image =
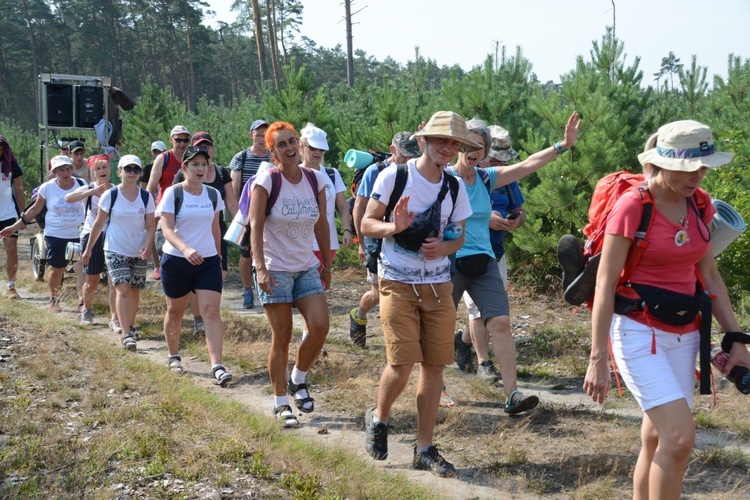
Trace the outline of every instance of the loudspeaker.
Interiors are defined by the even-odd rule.
[[[78,85],[76,88],[76,127],[85,128],[91,128],[103,118],[103,88],[83,85]]]
[[[66,84],[53,84],[47,84],[47,126],[73,127],[73,89],[72,85]]]

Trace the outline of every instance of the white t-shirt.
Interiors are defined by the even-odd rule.
[[[450,259],[446,256],[432,260],[425,260],[422,252],[412,252],[396,244],[394,237],[387,237],[383,242],[377,273],[382,278],[410,284],[427,283],[439,283],[450,281]],[[433,183],[424,178],[418,171],[414,160],[409,160],[407,181],[402,196],[410,195],[408,209],[416,214],[424,212],[436,202],[443,182]],[[471,216],[472,211],[465,187],[460,178],[458,196],[454,210],[450,190],[446,195],[441,205],[441,221],[439,238],[442,239],[443,231],[453,208],[452,222],[459,222]],[[397,165],[392,165],[383,170],[376,179],[371,197],[387,205],[395,185]]]
[[[91,204],[88,213],[86,213],[83,225],[81,232],[81,236],[89,234],[97,216],[99,203],[100,200],[98,196],[93,195],[89,198],[84,198],[81,202],[84,206],[84,211],[89,199]],[[90,184],[76,188],[74,193],[85,192],[91,189]]]
[[[183,202],[175,222],[175,233],[185,244],[194,249],[204,258],[218,255],[218,253],[212,231],[212,225],[216,213],[222,211],[225,207],[224,202],[217,191],[217,203],[215,211],[206,187],[202,185],[201,195],[193,195],[183,189]],[[174,213],[175,204],[174,195],[174,186],[170,186],[165,191],[155,213],[160,218],[162,213]],[[183,257],[182,253],[171,245],[167,240],[162,249],[164,253],[175,256]]]
[[[73,178],[73,186],[67,190],[60,188],[55,178],[46,182],[40,186],[38,192],[46,201],[47,212],[45,216],[45,225],[44,235],[49,236],[67,239],[75,239],[79,237],[79,229],[83,222],[84,216],[84,205],[82,201],[71,203],[67,203],[64,198],[68,194],[70,194],[80,187],[79,182],[84,182]]]
[[[293,184],[286,180],[282,174],[279,195],[270,213],[265,220],[263,239],[264,259],[266,268],[273,271],[300,272],[319,266],[319,262],[313,252],[313,242],[315,238],[314,227],[319,217],[319,208],[312,187],[303,173],[300,182]],[[270,193],[272,184],[271,171],[267,170],[258,174],[253,186],[258,185]],[[325,181],[330,180],[325,173],[314,171],[317,179],[319,191],[325,189]]]
[[[337,169],[334,169],[335,175],[335,185],[332,183],[330,178],[322,165],[320,173],[324,174],[325,179],[326,201],[326,214],[329,226],[330,236],[330,250],[339,250],[339,243],[335,220],[336,206],[336,194],[340,192],[345,192],[346,188]],[[319,250],[317,240],[313,238],[313,247],[315,251]]]
[[[104,250],[128,257],[140,257],[142,248],[146,245],[145,215],[155,211],[154,199],[149,193],[147,206],[144,205],[140,190],[135,200],[131,202],[122,193],[121,186],[117,186],[118,193],[110,214],[111,196],[110,189],[101,196],[100,207],[104,212],[110,213],[109,224],[104,245]]]

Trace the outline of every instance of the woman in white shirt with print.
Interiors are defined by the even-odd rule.
[[[84,264],[89,263],[95,245],[101,234],[108,219],[109,225],[105,237],[103,249],[110,279],[116,290],[116,308],[122,331],[121,344],[127,349],[135,351],[137,336],[133,325],[138,308],[140,290],[145,289],[147,261],[150,257],[155,231],[154,202],[150,194],[137,185],[142,169],[142,164],[139,158],[133,155],[124,155],[118,163],[118,175],[123,180],[121,184],[104,192],[99,201],[99,209],[82,257]]]
[[[325,174],[299,166],[300,147],[296,131],[290,123],[274,122],[265,135],[267,145],[277,166],[269,170],[259,173],[253,186],[250,207],[251,242],[256,272],[256,283],[259,297],[272,331],[268,368],[274,394],[274,416],[283,422],[284,427],[296,427],[299,422],[292,411],[287,394],[293,397],[297,408],[306,414],[314,410],[314,400],[310,396],[306,383],[307,372],[323,347],[329,328],[328,310],[325,295],[331,281],[331,261],[328,221],[324,215],[326,209]],[[292,304],[297,307],[307,325],[309,334],[303,338],[298,349],[294,368],[288,380],[286,375],[292,332]],[[313,253],[313,240],[319,244],[323,268],[318,272],[318,260]]]
[[[202,184],[210,165],[210,156],[206,146],[191,146],[185,151],[181,168],[186,180],[166,189],[155,214],[160,218],[165,241],[161,263],[161,280],[167,303],[167,310],[164,322],[164,332],[169,351],[169,369],[182,374],[181,359],[179,349],[183,317],[187,306],[189,293],[196,292],[204,325],[208,351],[212,367],[211,375],[214,383],[224,388],[232,379],[232,375],[222,366],[223,328],[220,316],[222,281],[220,231],[219,219],[225,206],[221,198],[214,188]]]

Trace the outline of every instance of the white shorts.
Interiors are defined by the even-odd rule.
[[[478,308],[467,292],[465,291],[462,296],[462,297],[467,308],[470,321],[481,318],[481,315]],[[503,285],[507,293],[507,261],[506,256],[505,254],[497,261],[498,267],[503,284]]]
[[[696,363],[699,346],[699,332],[695,331],[685,334],[669,333],[637,322],[625,316],[614,314],[610,332],[610,337],[618,370],[628,388],[644,411],[684,398],[692,409],[695,389]],[[652,354],[652,341],[654,334],[656,339],[656,353]]]

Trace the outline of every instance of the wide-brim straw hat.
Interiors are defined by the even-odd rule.
[[[470,139],[468,133],[464,118],[456,113],[449,111],[437,111],[430,119],[423,129],[411,137],[432,137],[453,139],[457,141],[461,144],[460,151],[465,153],[482,149],[481,146]]]
[[[649,163],[667,170],[687,172],[694,172],[703,166],[714,168],[730,163],[734,157],[734,153],[716,152],[711,127],[693,120],[683,120],[669,123],[659,128],[656,147],[638,155],[639,162],[643,165]]]

